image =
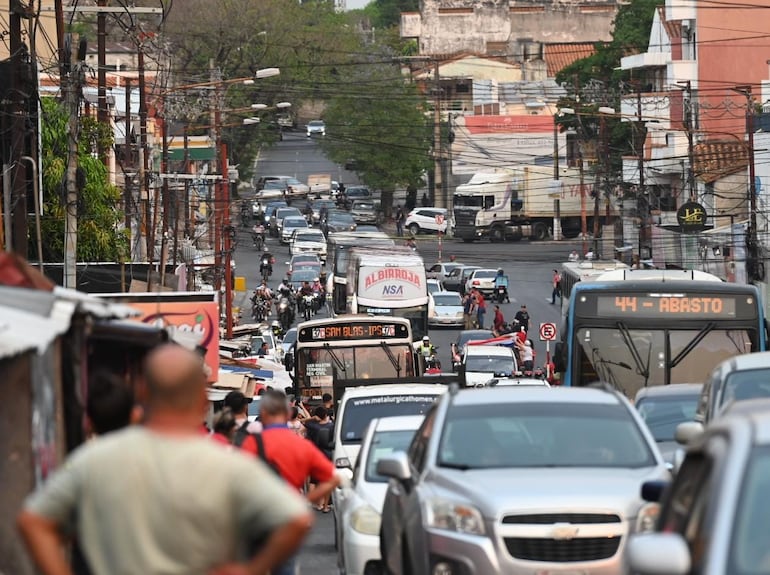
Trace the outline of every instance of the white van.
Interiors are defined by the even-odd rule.
[[[471,387],[485,384],[494,378],[509,377],[516,374],[518,370],[515,355],[512,349],[508,347],[495,345],[466,345],[463,360],[465,372],[466,386]]]
[[[395,416],[424,415],[432,405],[437,397],[446,391],[446,386],[438,384],[390,384],[354,387],[347,388],[335,411],[334,446],[333,457],[335,465],[342,476],[350,479],[358,457],[367,427],[372,419]]]

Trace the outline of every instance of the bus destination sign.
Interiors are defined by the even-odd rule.
[[[347,324],[328,324],[301,328],[298,334],[298,341],[303,343],[318,342],[327,342],[349,340],[358,340],[375,339],[379,340],[408,338],[408,328],[402,324],[392,324],[380,322],[356,322]]]
[[[667,294],[641,295],[626,294],[622,295],[596,296],[596,314],[600,317],[675,318],[736,319],[738,303],[735,296],[707,294],[688,295],[678,294]]]

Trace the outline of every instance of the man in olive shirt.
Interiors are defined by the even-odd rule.
[[[235,451],[229,451],[200,433],[200,419],[207,405],[205,378],[200,357],[180,347],[166,344],[149,354],[145,367],[148,395],[146,424],[111,433],[79,448],[38,491],[28,498],[17,522],[33,559],[45,575],[67,575],[71,573],[61,544],[68,535],[76,535],[93,575],[163,574],[168,575],[239,575],[267,573],[296,551],[312,523],[305,501],[261,462]],[[246,554],[247,547],[256,540],[265,541],[257,553]]]

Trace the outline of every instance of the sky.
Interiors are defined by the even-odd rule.
[[[366,6],[370,0],[346,0],[346,9],[349,10],[362,8]]]

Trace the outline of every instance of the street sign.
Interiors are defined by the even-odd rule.
[[[444,216],[440,214],[438,214],[435,216],[435,220],[436,224],[440,226],[441,225],[444,223]]]
[[[555,323],[541,323],[539,327],[539,335],[541,341],[554,341],[556,338],[557,332]]]

